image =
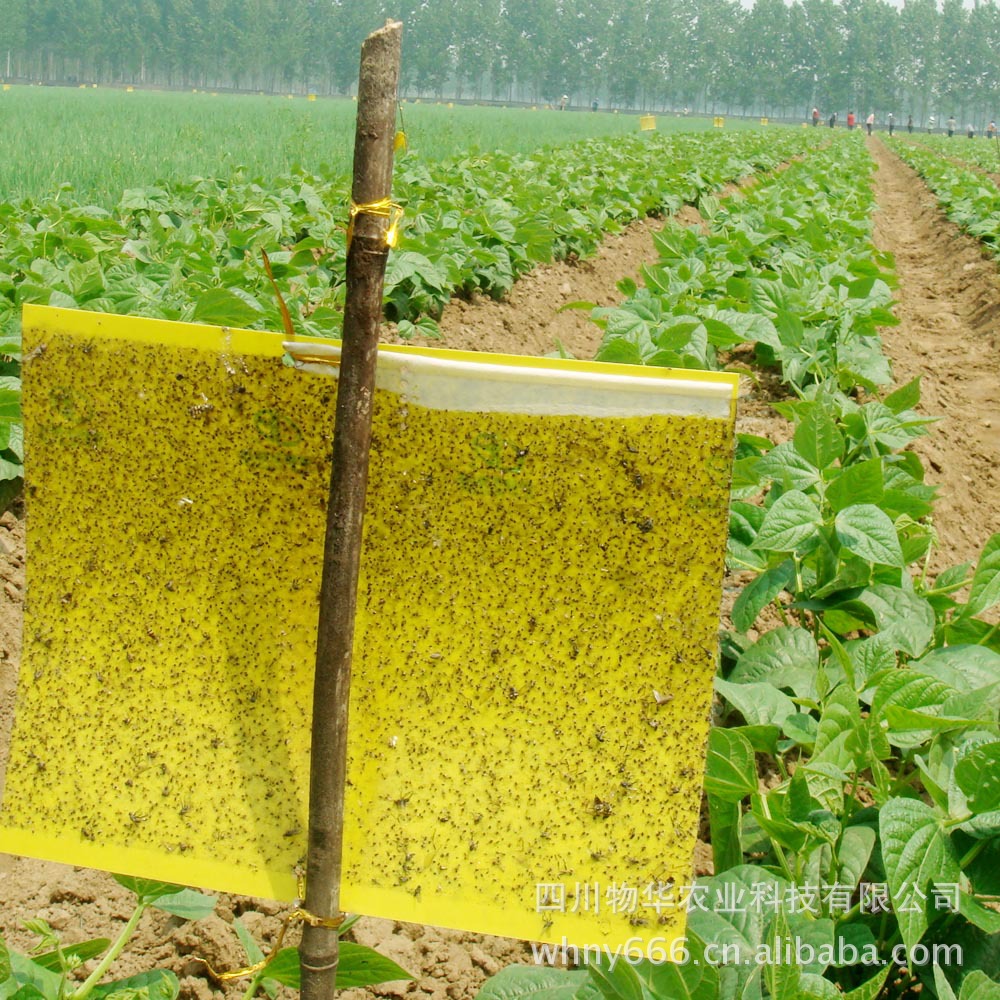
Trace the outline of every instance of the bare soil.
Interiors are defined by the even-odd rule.
[[[944,217],[922,182],[876,138],[867,140],[878,165],[875,244],[895,254],[900,283],[897,307],[900,325],[884,332],[898,384],[922,376],[924,413],[942,418],[930,435],[915,445],[941,494],[936,525],[941,541],[935,560],[938,567],[974,559],[991,533],[1000,530],[1000,510],[997,505],[1000,449],[1000,375],[995,324],[1000,312],[1000,282],[996,267],[977,243],[961,235]],[[586,300],[606,306],[619,300],[616,283],[625,276],[639,278],[642,263],[655,260],[652,236],[660,224],[646,220],[609,239],[595,258],[570,264],[544,266],[523,278],[505,301],[454,302],[443,314],[439,346],[538,355],[562,347],[581,359],[592,356],[600,342],[600,332],[581,311],[559,311],[567,302]],[[70,941],[116,934],[129,914],[128,895],[104,873],[0,855],[0,935],[20,949],[32,943],[20,922],[29,917],[45,918]],[[531,960],[523,942],[365,918],[353,930],[354,939],[377,948],[417,976],[413,983],[386,984],[373,990],[376,995],[459,1000],[473,997],[485,978],[511,962]],[[201,958],[217,969],[237,968],[244,962],[230,923],[239,914],[266,950],[274,942],[281,923],[281,909],[271,901],[226,896],[212,917],[191,925],[152,911],[145,916],[136,939],[112,971],[120,976],[159,966],[173,969],[181,977],[183,997],[207,1000],[216,989]],[[0,517],[0,775],[5,762],[21,643],[21,616],[24,581],[24,522],[16,509]],[[780,440],[788,429],[766,406],[767,387],[746,381],[740,403],[739,428]],[[696,871],[711,872],[710,847],[698,844]],[[728,579],[725,586],[730,599],[740,581]],[[359,1000],[367,991],[346,991],[347,1000]],[[688,210],[683,221],[697,225],[697,216]]]

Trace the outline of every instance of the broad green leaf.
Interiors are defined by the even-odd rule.
[[[686,941],[688,954],[687,961],[643,962],[636,967],[637,975],[647,988],[646,996],[661,1000],[668,998],[679,1000],[716,1000],[720,995],[720,973],[706,957],[704,943],[698,935],[689,931]]]
[[[688,915],[688,931],[715,948],[717,957],[724,955],[732,964],[719,967],[722,996],[740,996],[748,981],[761,970],[755,964],[755,957],[764,939],[765,931],[773,909],[785,896],[789,888],[789,882],[758,866],[742,865],[713,877],[699,879],[698,884],[704,891],[713,909],[694,908]]]
[[[953,689],[932,677],[907,670],[900,670],[883,675],[876,688],[872,703],[871,718],[886,731],[886,736],[893,745],[905,748],[914,748],[932,736],[932,729],[899,731],[892,729],[888,710],[893,707],[923,712],[928,715],[939,715],[945,699],[954,693]]]
[[[875,1000],[881,995],[883,986],[888,976],[893,969],[890,965],[855,989],[844,995],[843,1000]]]
[[[935,622],[934,612],[926,600],[912,593],[890,585],[876,584],[867,588],[859,597],[857,601],[869,609],[879,631],[899,649],[913,656],[919,656],[927,647],[933,635]]]
[[[141,901],[147,904],[153,900],[182,892],[184,887],[180,885],[125,875],[116,874],[112,877],[121,885],[138,896]]]
[[[967,975],[963,981],[958,1000],[1000,1000],[1000,983],[990,978],[982,971],[974,970]]]
[[[850,782],[849,775],[841,768],[831,761],[813,759],[801,767],[807,782],[810,794],[816,801],[821,809],[839,815],[843,809],[844,789]]]
[[[250,964],[255,964],[264,960],[265,956],[262,950],[245,925],[239,917],[236,917],[233,922],[234,929]]]
[[[832,509],[836,513],[854,504],[865,503],[878,504],[884,495],[884,483],[882,463],[880,459],[869,459],[865,461],[853,463],[838,471],[834,478],[828,483],[825,496]]]
[[[861,724],[860,712],[855,692],[848,685],[840,685],[827,700],[820,717],[811,764],[827,761],[844,771],[859,769],[856,755],[859,748],[854,737]]]
[[[615,337],[607,338],[595,355],[595,361],[622,364],[629,364],[640,365],[644,363],[642,354],[639,347],[621,337]]]
[[[866,826],[849,826],[844,831],[838,849],[838,858],[840,865],[837,875],[837,882],[842,885],[857,886],[868,865],[876,840],[875,830]]]
[[[746,725],[734,727],[733,731],[738,732],[746,737],[757,753],[777,754],[778,750],[777,744],[781,734],[781,728],[775,725]]]
[[[909,382],[895,390],[884,398],[882,403],[897,415],[905,411],[913,409],[920,401],[920,384],[921,376],[917,376]]]
[[[781,626],[765,633],[739,657],[728,679],[735,683],[746,683],[765,680],[779,687],[792,689],[797,696],[816,698],[816,672],[819,661],[819,649],[813,636],[804,629],[792,626]]]
[[[368,947],[350,942],[341,941],[339,947],[339,963],[336,976],[337,990],[377,985],[381,983],[408,980],[415,978],[394,962]],[[266,968],[267,977],[293,989],[300,989],[300,969],[298,948],[284,948],[275,955]]]
[[[789,559],[759,575],[742,589],[733,607],[732,618],[735,627],[740,631],[746,632],[752,627],[761,611],[795,579],[794,561]]]
[[[956,764],[954,774],[956,782],[966,796],[969,809],[976,813],[986,813],[1000,808],[1000,741],[979,746]]]
[[[796,996],[802,1000],[843,1000],[843,995],[831,981],[818,974],[803,972],[800,977]]]
[[[849,284],[848,289],[849,298],[862,299],[867,298],[871,293],[877,280],[873,277],[869,276],[859,278]]]
[[[294,947],[287,947],[281,949],[270,957],[265,971],[267,979],[293,989],[300,989],[301,974],[299,954],[298,949]],[[341,986],[340,970],[338,965],[337,978],[338,990]],[[343,961],[343,941],[340,945],[340,960]]]
[[[947,813],[953,817],[969,817],[961,823],[960,829],[975,836],[988,838],[1000,834],[1000,810],[980,812],[970,808],[966,793],[955,777],[955,770],[964,759],[975,754],[980,748],[987,747],[998,742],[996,732],[974,732],[966,732],[963,739],[950,747],[944,744],[931,750],[936,752],[928,755],[928,766],[938,765],[935,772],[939,782],[945,785],[947,790]],[[975,885],[982,886],[982,877]]]
[[[739,865],[743,859],[740,840],[740,825],[741,811],[739,803],[725,799],[717,795],[708,794],[708,807],[714,870],[721,872]]]
[[[50,997],[47,997],[43,994],[33,985],[23,985],[10,994],[9,1000],[54,1000]],[[1,990],[0,995],[3,995]]]
[[[173,915],[189,920],[198,920],[206,918],[214,912],[217,897],[204,894],[192,889],[184,889],[179,892],[165,894],[153,900],[151,905]]]
[[[836,516],[835,525],[837,536],[843,546],[868,562],[902,568],[904,564],[899,541],[894,525],[887,515],[874,504],[855,504],[841,510]]]
[[[63,956],[68,959],[76,959],[82,962],[87,961],[100,955],[107,951],[111,944],[111,940],[102,938],[89,940],[75,944],[64,944],[61,949]],[[59,951],[50,951],[45,953],[32,956],[33,962],[55,973],[60,973],[62,969]],[[2,961],[0,961],[0,983],[4,977],[2,973]]]
[[[756,469],[759,476],[763,479],[770,479],[787,489],[807,489],[819,481],[820,472],[800,454],[791,442],[784,442],[772,448],[766,455],[759,458]]]
[[[824,470],[831,466],[843,456],[845,443],[835,419],[827,405],[817,405],[808,411],[795,429],[793,440],[796,449],[815,469]]]
[[[911,670],[932,676],[949,685],[958,692],[980,691],[989,687],[1000,678],[1000,653],[980,645],[956,645],[940,648],[934,648],[919,659],[910,662],[909,666]]]
[[[959,891],[958,905],[959,911],[970,923],[989,934],[1000,934],[1000,911],[989,909],[981,904],[972,896],[963,889]]]
[[[21,420],[21,388],[19,379],[7,380],[13,385],[6,385],[0,381],[0,420],[8,422]]]
[[[754,541],[765,516],[765,512],[762,507],[741,501],[731,503],[729,518],[730,537],[735,538],[748,545]]]
[[[587,965],[594,984],[606,1000],[646,1000],[642,983],[634,967],[627,962],[618,961],[611,968],[611,963],[595,962]]]
[[[476,1000],[575,1000],[580,990],[592,980],[587,968],[572,970],[553,968],[542,965],[510,965],[486,981],[476,996]]]
[[[787,737],[799,745],[808,749],[813,747],[817,733],[817,722],[812,716],[805,713],[795,713],[786,717],[782,727]]]
[[[936,963],[933,967],[934,981],[938,994],[938,1000],[958,1000],[955,993],[940,967]]]
[[[90,996],[100,1000],[107,1000],[120,994],[127,998],[139,993],[143,1000],[175,1000],[179,993],[179,983],[175,974],[171,971],[163,969],[157,969],[135,975],[124,979],[102,984],[95,987]]]
[[[820,512],[814,501],[800,490],[791,490],[778,498],[768,510],[753,546],[755,548],[779,552],[793,552],[803,549],[806,543],[814,540],[822,520]]]
[[[980,725],[989,725],[995,723],[1000,712],[1000,673],[997,681],[982,688],[950,696],[942,705],[942,715],[956,719],[975,720]]]
[[[954,847],[938,816],[931,807],[916,799],[894,798],[883,805],[879,814],[879,821],[882,855],[891,899],[904,943],[910,949],[918,942],[928,927],[927,909],[928,901],[919,894],[927,894],[931,882],[947,885],[960,883],[961,873]]]
[[[729,568],[746,569],[761,572],[766,568],[766,558],[750,549],[747,545],[737,540],[730,534],[727,540],[726,563]]]
[[[896,667],[896,656],[893,644],[880,633],[863,639],[849,641],[843,645],[853,664],[856,691],[863,691],[868,685],[870,680],[880,673]]]
[[[704,788],[706,792],[728,802],[738,802],[758,789],[754,749],[746,738],[729,730],[714,727],[710,732],[709,737]]]
[[[789,937],[797,950],[796,961],[800,963],[801,972],[817,976],[822,975],[829,965],[828,958],[832,952],[835,940],[835,925],[833,919],[826,917],[818,917],[812,914],[791,910],[785,914],[787,920]]]
[[[1000,533],[996,533],[988,540],[981,554],[975,570],[969,600],[963,613],[974,616],[978,615],[1000,602]]]
[[[903,733],[917,733],[919,742],[924,742],[930,735],[960,731],[979,726],[982,722],[978,720],[950,716],[944,713],[932,714],[898,706],[890,705],[885,712],[885,718],[888,723],[888,730],[897,736]]]
[[[248,326],[261,318],[262,310],[259,304],[251,300],[249,296],[238,294],[235,290],[227,288],[211,288],[201,294],[197,299],[192,316],[194,322],[241,328]]]
[[[0,984],[11,978],[12,974],[10,955],[5,942],[0,936]]]
[[[763,1000],[762,983],[762,969],[758,966],[753,969],[748,979],[744,982],[742,990],[738,994],[740,1000]],[[723,991],[719,996],[723,996],[734,995]]]
[[[29,985],[35,987],[45,996],[50,999],[58,996],[62,976],[41,966],[30,958],[15,951],[9,951],[8,956],[12,971],[13,979],[22,985]]]
[[[764,682],[738,684],[716,677],[715,687],[719,694],[737,709],[750,726],[772,725],[780,726],[791,715],[799,711],[794,702],[772,683]]]
[[[786,796],[779,790],[774,790],[766,795],[754,794],[751,798],[751,808],[754,819],[760,827],[775,844],[797,853],[802,850],[811,832],[805,828],[804,824],[790,820],[786,814]]]

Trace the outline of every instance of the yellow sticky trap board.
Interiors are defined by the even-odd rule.
[[[348,911],[530,939],[613,945],[638,937],[672,939],[684,931],[678,893],[691,877],[714,666],[733,432],[735,376],[386,346],[380,353],[353,682],[342,904]],[[0,826],[1,850],[222,890],[290,900],[295,894],[294,868],[305,857],[312,676],[338,354],[332,341],[283,345],[275,335],[28,306],[24,315],[28,582],[23,661]],[[286,346],[298,367],[281,364]]]

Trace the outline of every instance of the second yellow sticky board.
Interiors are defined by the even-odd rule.
[[[405,395],[382,388],[377,399],[352,693],[343,905],[359,912],[532,939],[598,944],[682,934],[683,914],[649,895],[651,888],[688,882],[697,826],[726,519],[732,415],[635,415],[435,410],[432,389]],[[288,899],[304,852],[311,683],[335,379],[280,365],[281,343],[273,336],[33,308],[25,316],[29,555],[25,656],[0,826],[0,849],[215,888]],[[601,376],[616,368],[546,362],[533,367]],[[494,388],[527,363],[494,359]]]

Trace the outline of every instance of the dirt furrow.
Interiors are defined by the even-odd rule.
[[[540,265],[518,279],[511,291],[499,302],[476,294],[471,300],[455,298],[448,303],[439,322],[443,339],[426,341],[428,346],[538,356],[553,352],[561,345],[576,358],[591,359],[601,343],[601,330],[590,320],[588,311],[576,309],[560,311],[568,302],[585,301],[604,306],[617,304],[622,299],[615,282],[627,276],[639,281],[641,264],[657,260],[651,236],[663,226],[661,221],[647,217],[604,239],[595,256],[586,259]]]
[[[878,166],[875,178],[877,209],[874,240],[879,249],[893,253],[900,282],[895,310],[901,324],[882,333],[898,384],[920,375],[922,388],[921,412],[941,418],[929,436],[918,441],[915,448],[924,460],[928,481],[941,487],[935,522],[940,538],[937,561],[939,567],[975,559],[989,535],[1000,530],[1000,508],[997,504],[1000,468],[1000,365],[996,324],[1000,316],[1000,279],[995,261],[987,257],[981,245],[948,221],[935,198],[918,176],[875,137],[868,144]]]

